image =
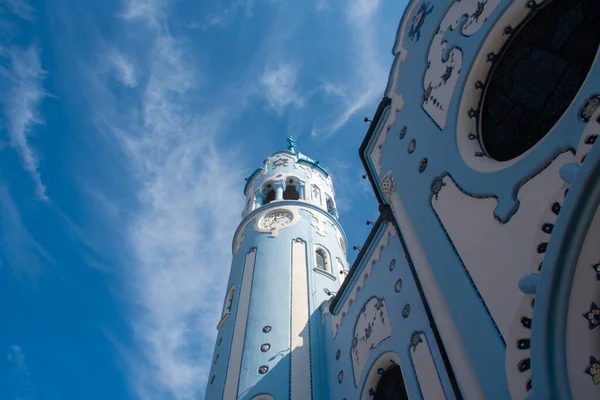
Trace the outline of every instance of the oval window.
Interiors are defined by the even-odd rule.
[[[548,0],[531,12],[531,16],[523,21],[500,51],[487,79],[486,90],[482,100],[480,119],[480,136],[484,149],[490,157],[499,161],[505,161],[518,157],[534,146],[549,132],[569,106],[588,74],[596,55],[600,41],[600,1],[566,0]]]

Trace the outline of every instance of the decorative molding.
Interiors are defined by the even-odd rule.
[[[447,398],[444,392],[431,350],[424,332],[420,331],[412,334],[409,347],[409,351],[413,367],[421,393],[422,399],[443,399]]]
[[[338,330],[342,323],[344,318],[349,311],[351,306],[356,299],[358,292],[365,286],[367,278],[372,274],[373,267],[380,259],[383,248],[387,247],[390,237],[398,235],[392,224],[388,224],[386,229],[378,242],[369,258],[362,265],[362,270],[354,283],[348,295],[344,299],[342,304],[337,314],[331,314],[332,324],[332,333],[334,338],[337,336]],[[323,319],[328,313],[328,307],[326,307],[323,313]]]
[[[461,49],[449,43],[444,38],[448,30],[457,30],[462,21],[462,25],[459,30],[463,36],[472,36],[483,26],[487,19],[499,4],[501,0],[462,0],[454,3],[446,13],[432,41],[427,58],[427,68],[424,75],[423,86],[424,91],[423,100],[423,108],[440,129],[444,129],[450,105],[462,66],[463,54]],[[467,14],[467,20],[462,18]]]
[[[351,356],[353,368],[355,386],[358,387],[359,379],[369,357],[371,350],[375,349],[381,342],[392,335],[392,330],[388,312],[384,298],[372,297],[366,302],[358,316],[356,321],[351,348]]]

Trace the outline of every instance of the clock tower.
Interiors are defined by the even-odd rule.
[[[348,270],[345,235],[339,223],[331,175],[314,160],[298,152],[293,137],[288,137],[288,151],[276,152],[264,161],[264,166],[253,172],[247,180],[244,190],[247,199],[241,222],[234,235],[232,245],[233,259],[221,318],[217,326],[218,332],[205,399],[328,399],[329,393],[325,370],[324,335],[320,309],[321,304],[336,293]]]

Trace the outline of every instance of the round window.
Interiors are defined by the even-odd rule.
[[[517,157],[531,148],[545,136],[560,118],[574,98],[585,79],[595,58],[600,42],[600,1],[572,0],[546,0],[525,19],[515,31],[499,53],[487,79],[485,92],[480,109],[480,136],[484,149],[490,157],[500,161],[506,161]]]

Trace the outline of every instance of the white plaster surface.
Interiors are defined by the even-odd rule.
[[[428,56],[429,67],[424,74],[423,90],[431,89],[431,93],[427,100],[423,102],[423,108],[438,125],[442,130],[445,126],[449,107],[462,65],[462,51],[456,47],[451,49],[452,45],[443,39],[448,29],[455,30],[459,27],[464,15],[468,15],[466,22],[461,26],[461,34],[470,36],[477,32],[486,21],[488,16],[493,12],[501,0],[487,0],[480,14],[478,15],[478,5],[483,3],[477,0],[463,0],[454,3],[443,18],[430,46]],[[446,72],[450,72],[446,80],[441,78]],[[447,54],[446,60],[442,59]]]
[[[432,271],[431,265],[419,240],[411,220],[398,194],[394,192],[391,197],[391,205],[397,221],[402,230],[403,237],[411,257],[434,319],[454,372],[463,397],[468,400],[479,400],[485,398],[483,390],[468,356],[461,337],[451,316],[449,309]]]
[[[303,400],[312,398],[311,387],[310,341],[308,327],[309,312],[308,295],[307,266],[306,243],[300,240],[294,240],[292,244],[292,287],[291,340],[291,349],[290,353],[291,361],[291,400]]]
[[[594,382],[594,378],[585,372],[589,365],[589,357],[594,356],[600,363],[600,326],[589,330],[589,321],[583,316],[590,311],[592,301],[600,308],[600,282],[596,278],[596,273],[591,266],[600,262],[600,212],[599,208],[594,216],[582,246],[575,273],[569,303],[569,310],[567,319],[566,352],[567,365],[571,391],[574,399],[600,399],[600,369],[595,376],[597,384]]]
[[[559,176],[559,169],[564,163],[573,161],[574,157],[571,153],[562,153],[548,167],[522,186],[518,194],[520,203],[519,208],[507,224],[503,224],[496,220],[494,216],[497,200],[493,198],[476,198],[463,193],[449,176],[443,178],[445,185],[439,193],[438,198],[432,197],[432,204],[464,264],[486,304],[494,320],[504,337],[508,336],[513,317],[524,295],[518,290],[518,281],[526,273],[530,272],[530,262],[539,243],[534,243],[541,226],[540,220],[545,210],[540,204],[547,204],[547,199],[551,198],[564,183]]]
[[[446,398],[433,358],[427,339],[424,333],[419,334],[420,342],[417,346],[411,347],[410,354],[421,391],[424,399],[444,399]]]
[[[246,323],[248,318],[248,309],[254,269],[255,265],[256,249],[252,249],[246,255],[244,271],[240,291],[232,341],[223,398],[226,399],[236,399],[240,373],[242,354],[245,338]]]
[[[353,365],[354,379],[355,385],[358,385],[359,380],[363,370],[369,357],[370,352],[380,344],[385,339],[392,335],[392,331],[386,304],[383,298],[372,297],[364,306],[364,310],[359,314],[354,331],[354,336],[351,353]]]

